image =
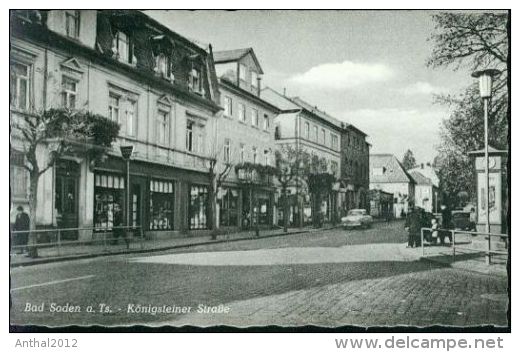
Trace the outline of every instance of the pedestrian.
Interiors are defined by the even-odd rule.
[[[470,227],[469,230],[472,231],[476,231],[476,225],[477,219],[476,212],[474,207],[472,207],[470,211],[469,219],[470,223]]]
[[[115,203],[114,205],[113,214],[113,239],[112,244],[115,244],[114,245],[118,243],[118,238],[123,235],[124,229],[122,229],[123,221],[123,215],[120,207],[119,204]]]
[[[409,208],[410,210],[407,215],[405,223],[405,228],[408,232],[408,248],[413,247],[417,247],[421,245],[420,237],[422,224],[422,217],[419,209],[410,204]]]
[[[13,228],[13,231],[24,231],[22,232],[18,232],[14,237],[14,241],[15,246],[19,246],[19,254],[21,254],[25,251],[27,251],[28,238],[29,234],[30,224],[30,219],[27,213],[25,213],[23,206],[17,206],[17,213],[15,221]]]

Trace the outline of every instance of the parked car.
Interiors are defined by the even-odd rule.
[[[372,216],[368,215],[366,209],[353,209],[347,212],[347,216],[341,218],[342,227],[346,229],[348,228],[359,227],[369,228],[372,224],[373,220]]]
[[[451,224],[453,229],[457,230],[468,231],[475,231],[475,223],[471,221],[470,217],[470,213],[465,211],[459,210],[454,210],[456,211],[452,211],[452,219]]]

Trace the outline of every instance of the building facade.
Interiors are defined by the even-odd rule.
[[[341,146],[340,141],[342,130],[341,122],[298,97],[289,98],[270,88],[265,88],[261,93],[263,98],[279,108],[282,112],[275,118],[275,139],[278,146],[290,146],[295,149],[307,152],[312,157],[323,161],[327,168],[323,171],[333,175],[337,182],[332,192],[324,197],[320,209],[325,221],[335,221],[339,216],[338,212],[340,201],[339,188],[341,153]],[[303,193],[302,205],[292,205],[291,223],[295,223],[298,217],[305,223],[311,222],[311,202],[305,179],[303,172],[290,190],[291,194]],[[299,208],[304,210],[297,215]]]
[[[394,217],[401,217],[409,211],[409,205],[415,201],[415,181],[407,172],[396,157],[391,154],[370,154],[370,189],[381,190],[394,195],[394,206],[393,204]]]
[[[355,208],[370,209],[369,204],[369,199],[367,193],[369,189],[370,181],[370,145],[366,140],[367,135],[362,131],[350,124],[345,124],[341,137],[341,177],[344,182],[344,186],[346,189],[345,198],[342,203],[342,212],[345,213],[349,210]]]
[[[418,171],[413,171],[409,170],[408,172],[415,182],[415,205],[416,205],[422,208],[426,211],[432,213],[436,213],[440,212],[439,192],[438,187],[434,185],[431,179],[425,176]]]
[[[216,72],[219,78],[219,87],[221,94],[221,105],[224,109],[222,117],[218,118],[217,148],[219,164],[219,170],[224,170],[227,164],[230,169],[223,181],[218,194],[218,223],[221,228],[250,228],[257,218],[259,226],[268,227],[273,226],[275,213],[275,185],[273,177],[259,177],[254,180],[245,180],[239,168],[249,163],[275,167],[274,120],[280,109],[260,98],[262,69],[258,60],[252,48],[241,49],[224,51],[216,51],[214,55]]]
[[[207,208],[209,147],[215,137],[215,121],[221,112],[219,91],[211,50],[202,48],[138,11],[55,10],[41,11],[12,11],[10,59],[12,100],[10,112],[14,123],[24,115],[34,114],[53,107],[84,110],[102,115],[120,124],[121,128],[119,136],[103,162],[92,164],[86,157],[79,155],[65,156],[39,178],[36,223],[40,226],[78,227],[112,227],[116,203],[124,210],[126,182],[124,175],[124,162],[118,147],[132,145],[134,150],[130,166],[130,223],[156,234],[206,229],[208,222]],[[11,183],[16,190],[13,195],[13,205],[27,205],[27,185],[16,181],[21,174],[26,178],[20,167],[24,162],[23,137],[12,132],[12,154],[19,156],[11,168]],[[79,232],[80,239],[92,238],[92,231]],[[39,156],[44,160],[48,152],[44,147]]]

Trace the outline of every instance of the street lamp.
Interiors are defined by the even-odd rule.
[[[125,224],[126,228],[125,233],[125,241],[128,249],[129,245],[129,240],[127,231],[128,231],[130,224],[130,161],[133,151],[134,146],[130,145],[128,146],[120,146],[120,150],[123,158],[126,162],[126,201],[125,208],[126,213],[125,220]]]
[[[477,71],[472,74],[472,77],[479,79],[479,84],[480,96],[484,103],[484,132],[485,146],[484,150],[485,154],[484,156],[485,164],[485,188],[486,196],[485,194],[486,216],[486,232],[490,234],[489,206],[489,162],[488,139],[488,106],[492,93],[493,78],[501,73],[500,71],[495,69],[487,69],[485,70]]]

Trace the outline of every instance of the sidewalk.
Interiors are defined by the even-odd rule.
[[[425,246],[425,257],[421,256],[421,248],[411,249],[416,251],[422,260],[430,261],[458,269],[471,271],[489,275],[493,275],[507,277],[507,256],[503,255],[492,255],[491,264],[486,264],[486,257],[485,253],[470,251],[464,251],[463,248],[459,248],[454,257],[451,246]]]
[[[283,233],[283,229],[262,230],[259,237],[255,236],[254,230],[231,233],[218,236],[216,240],[212,240],[209,235],[188,237],[177,237],[166,239],[153,239],[141,241],[137,240],[130,243],[128,249],[122,239],[116,244],[74,244],[63,246],[58,250],[59,247],[39,248],[38,252],[39,258],[30,258],[23,254],[10,254],[10,267],[25,266],[77,259],[83,259],[101,256],[114,255],[130,253],[145,253],[173,249],[235,241],[250,240],[279,236],[328,230],[335,227],[329,226],[316,229],[308,227],[304,228],[289,228],[287,233]]]

